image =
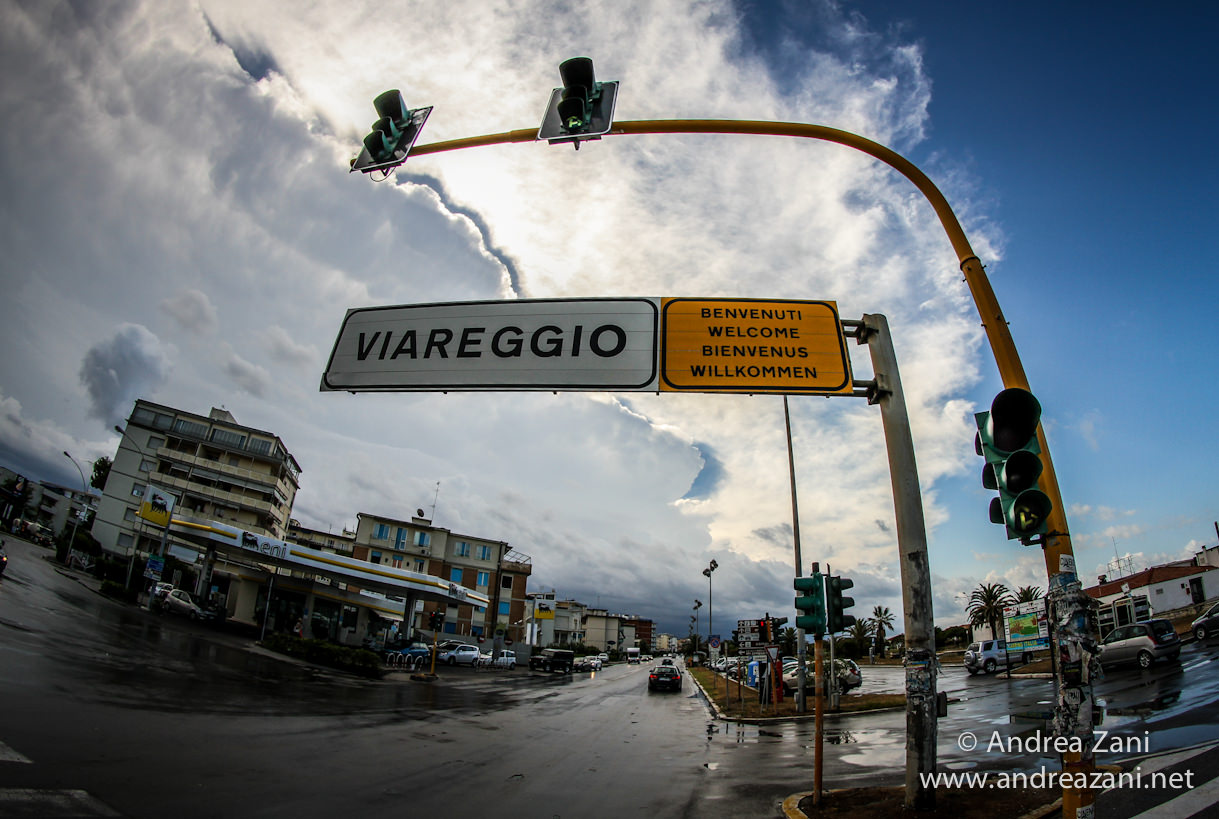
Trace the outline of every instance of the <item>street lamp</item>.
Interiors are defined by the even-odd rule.
[[[700,631],[698,610],[702,607],[702,602],[695,598],[695,603],[693,607],[695,620],[694,643],[692,650],[692,654],[697,653],[697,642]]]
[[[708,618],[708,654],[710,659],[710,642],[713,635],[713,606],[711,578],[712,574],[718,567],[718,563],[712,558],[707,569],[702,570],[702,574],[708,578],[709,593],[708,604],[709,613]]]
[[[63,451],[63,454],[70,459],[79,471],[82,483],[82,495],[87,495],[87,489],[83,471],[80,466],[75,460],[67,451]],[[71,539],[69,545],[69,555],[71,555],[75,544],[77,528],[79,521],[79,516],[73,512],[73,526]],[[71,504],[69,508],[71,512]],[[84,502],[82,497],[82,504]]]

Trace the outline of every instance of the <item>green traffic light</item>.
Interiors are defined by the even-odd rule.
[[[1052,509],[1051,501],[1036,485],[1044,469],[1036,433],[1041,414],[1041,405],[1027,390],[1013,388],[1002,391],[995,399],[990,411],[975,414],[978,431],[975,441],[975,450],[986,459],[982,475],[983,488],[999,491],[999,496],[991,501],[989,515],[992,522],[1004,525],[1009,539],[1027,539],[1047,531],[1046,522]]]
[[[795,608],[804,614],[798,614],[795,621],[796,627],[810,633],[819,636],[825,633],[826,619],[824,576],[818,572],[808,577],[799,577],[794,579],[794,589],[804,594],[795,598]]]

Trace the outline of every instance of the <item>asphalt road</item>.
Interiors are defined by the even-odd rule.
[[[534,817],[774,817],[786,795],[812,789],[812,722],[739,725],[715,720],[688,678],[681,693],[648,693],[645,666],[612,665],[599,672],[554,676],[531,672],[443,669],[437,683],[413,683],[405,673],[370,682],[284,660],[253,647],[250,640],[177,618],[158,616],[108,600],[46,560],[47,551],[10,539],[10,568],[0,585],[0,815],[153,817],[387,815]],[[1219,694],[1211,663],[1219,654],[1219,643],[1187,646],[1180,664],[1109,672],[1100,689],[1114,713],[1103,727],[1125,737],[1149,737],[1145,765],[1216,766],[1211,756],[1155,757],[1202,741],[1219,721]],[[939,725],[939,761],[942,770],[1057,769],[1056,756],[961,748],[958,738],[967,731],[982,739],[1025,735],[1033,723],[1012,716],[1052,707],[1050,681],[967,676],[958,668],[946,668],[940,680],[955,702]],[[830,717],[824,781],[829,788],[901,783],[905,759],[904,711]],[[863,666],[865,687],[901,689],[902,670]],[[1119,761],[1139,754],[1102,755],[1102,761]]]

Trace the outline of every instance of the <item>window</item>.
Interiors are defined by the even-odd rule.
[[[243,449],[247,436],[235,431],[218,428],[212,430],[210,440],[216,443]]]
[[[143,497],[145,490],[145,486],[141,484],[133,484],[131,491],[131,495],[135,497]]]
[[[189,436],[202,439],[206,437],[207,429],[206,425],[182,419],[176,419],[173,424],[173,431]]]
[[[373,551],[370,558],[371,562],[375,564],[380,564],[382,556],[380,552]]]
[[[511,589],[513,585],[513,575],[503,575],[501,579],[501,588],[506,589]]]
[[[262,439],[252,438],[247,447],[248,450],[259,454],[267,454],[271,451],[272,445],[271,441]]]
[[[470,553],[470,547],[468,543],[464,541],[458,541],[456,545],[456,556],[461,557],[469,557]]]
[[[165,438],[160,436],[151,436],[150,434],[148,441],[148,448],[155,450],[165,446]]]
[[[139,471],[146,472],[151,472],[155,470],[156,466],[155,462],[144,458],[139,465]]]
[[[137,516],[134,509],[127,507],[124,512],[124,521],[133,523],[137,521]]]
[[[477,551],[477,558],[481,560],[491,560],[491,547],[486,545],[479,545]]]
[[[390,528],[387,524],[377,523],[374,529],[373,538],[379,540],[387,540],[389,537]]]
[[[429,546],[431,541],[430,534],[426,532],[418,531],[414,533],[414,545],[417,546],[424,547]]]
[[[400,550],[404,549],[407,539],[408,531],[402,527],[398,527],[396,531],[395,549]]]
[[[416,572],[423,573],[425,569],[425,565],[423,559],[416,559],[414,562],[414,569]]]
[[[487,586],[489,582],[489,572],[485,571],[479,571],[477,574],[476,585],[481,588]]]
[[[510,615],[510,601],[503,601],[498,604],[498,613],[501,615]]]
[[[117,544],[126,550],[131,548],[133,542],[133,538],[131,534],[124,533],[119,535],[117,540]]]
[[[451,568],[450,578],[451,582],[456,583],[461,583],[463,574],[463,570],[459,568]]]

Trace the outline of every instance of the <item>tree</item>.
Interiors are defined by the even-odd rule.
[[[1010,605],[1014,602],[1010,590],[1002,583],[996,584],[982,584],[971,593],[966,612],[970,619],[970,625],[975,626],[988,625],[991,630],[992,636],[998,637],[997,623],[1001,620],[1004,607]]]
[[[797,636],[796,629],[792,627],[782,627],[780,631],[778,642],[781,656],[796,656],[797,641],[796,640]]]
[[[1040,587],[1034,586],[1025,586],[1019,588],[1016,593],[1015,602],[1020,603],[1032,602],[1043,597],[1043,593]]]
[[[894,626],[894,615],[888,607],[878,605],[874,607],[871,620],[874,629],[875,637],[875,642],[882,657],[884,655],[886,631]]]
[[[92,463],[92,473],[90,481],[90,485],[99,490],[104,492],[106,482],[113,462],[106,456],[101,456]]]
[[[864,646],[872,635],[873,629],[872,621],[865,619],[860,619],[850,626],[848,630],[848,635],[854,643],[856,651],[856,656],[862,656]]]

